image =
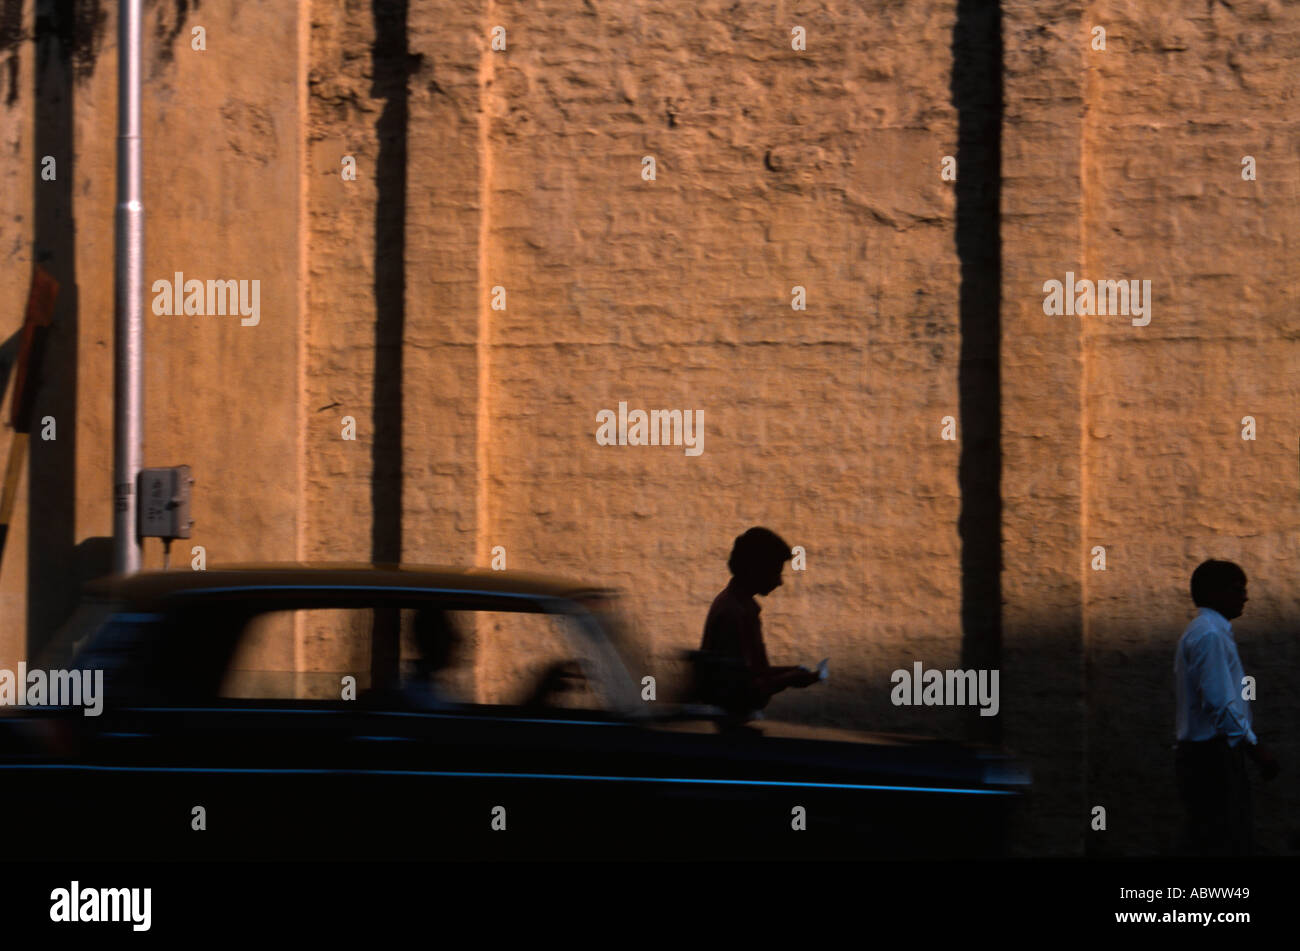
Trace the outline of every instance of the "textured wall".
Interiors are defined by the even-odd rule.
[[[190,545],[203,545],[210,561],[297,556],[302,426],[300,185],[302,177],[297,9],[279,5],[235,12],[224,4],[149,4],[145,24],[143,76],[145,243],[145,464],[190,464],[198,481],[192,539],[174,546],[173,563],[188,567]],[[70,608],[77,577],[102,571],[103,561],[87,540],[111,535],[114,271],[113,262],[116,150],[117,13],[106,3],[67,4],[38,25],[32,3],[24,5],[20,40],[4,51],[21,77],[4,109],[5,176],[19,186],[4,190],[5,300],[10,301],[7,334],[20,330],[33,246],[54,252],[50,266],[62,287],[35,415],[57,419],[57,440],[33,438],[23,500],[31,493],[32,533],[10,535],[0,582],[6,592],[22,591],[24,558],[44,569],[34,573],[25,638],[20,609],[6,615],[0,658],[17,658],[27,646],[38,647]],[[260,323],[243,327],[240,316],[154,314],[154,280],[171,281],[178,270],[189,279],[260,282]],[[56,181],[39,179],[39,159],[49,153],[58,161]],[[162,567],[161,546],[156,541],[145,547],[144,567]],[[207,51],[190,50],[193,26],[206,29]]]
[[[370,3],[253,6],[178,1],[147,5],[145,114],[147,276],[261,279],[261,325],[243,328],[236,317],[147,315],[147,464],[195,466],[195,538],[213,562],[309,558],[486,564],[501,545],[511,568],[551,570],[624,587],[645,670],[671,678],[676,651],[695,645],[734,535],[762,523],[807,549],[807,565],[763,604],[769,651],[777,664],[833,659],[830,685],[776,698],[770,715],[958,737],[987,726],[960,709],[892,706],[889,673],[914,662],[947,669],[990,655],[1001,665],[1001,738],[1033,762],[1037,797],[1016,846],[1024,852],[1144,853],[1166,848],[1177,816],[1170,760],[1173,644],[1190,614],[1186,578],[1203,557],[1234,557],[1251,573],[1251,602],[1236,626],[1247,671],[1260,675],[1257,723],[1286,765],[1298,762],[1296,701],[1281,688],[1297,675],[1296,504],[1298,117],[1294,88],[1300,5],[1285,3],[1003,1],[1001,54],[977,41],[991,5],[947,0],[853,5],[707,2],[687,9],[631,0],[564,5],[458,0],[386,5],[378,20]],[[110,534],[116,9],[83,1],[39,68],[32,2],[0,25],[1,291],[17,330],[35,244],[49,246],[77,293],[64,296],[39,414],[58,408],[61,445],[34,445],[0,575],[0,666],[11,666],[45,636],[94,562],[86,540]],[[1153,320],[1044,315],[1042,283],[1076,277],[1152,281]],[[703,449],[596,445],[597,412],[628,408],[703,411]],[[1295,784],[1259,789],[1259,840],[1284,853]],[[969,520],[987,486],[960,473],[984,446],[1000,458],[995,532]],[[1000,607],[970,594],[972,544],[1001,554]],[[495,692],[509,644],[489,625],[475,637],[481,689]],[[66,185],[47,192],[33,170],[47,148],[68,148]],[[961,154],[965,188],[940,179],[941,157]],[[997,254],[970,240],[996,211]],[[972,132],[982,122],[1000,130],[1000,155]],[[1092,806],[1108,806],[1107,832],[1088,830]],[[978,77],[1001,68],[1002,104]],[[958,417],[958,441],[940,439],[942,416]],[[963,599],[988,632],[963,631]],[[1241,180],[1241,156],[1257,158],[1258,181]],[[190,50],[192,26],[207,28],[208,50]],[[807,28],[807,51],[790,49],[793,25]],[[1091,570],[1092,546],[1106,546],[1107,571]],[[1258,439],[1240,439],[1242,416],[1256,417]],[[792,286],[806,288],[807,310],[790,309]],[[1090,48],[1095,25],[1107,29],[1107,49]],[[344,155],[356,158],[356,181],[340,176]],[[507,49],[490,48],[496,25],[506,27]]]
[[[1003,242],[1001,357],[1004,572],[1003,694],[1004,740],[1034,763],[1035,805],[1024,835],[1027,849],[1036,850],[1046,843],[1081,851],[1087,833],[1086,738],[1082,601],[1085,579],[1080,436],[1082,405],[1079,318],[1044,316],[1042,282],[1064,279],[1066,266],[1080,255],[1083,185],[1080,174],[1086,34],[1081,25],[1078,4],[1004,3],[1005,106],[1001,233]]]
[[[766,524],[807,548],[809,568],[767,601],[769,652],[778,664],[836,657],[837,690],[781,697],[772,709],[921,726],[929,719],[890,708],[880,685],[920,649],[929,661],[952,667],[957,643],[954,443],[939,440],[940,417],[955,410],[955,258],[951,245],[952,190],[937,178],[938,157],[953,150],[954,116],[947,98],[952,8],[944,4],[886,4],[836,20],[825,10],[782,11],[765,4],[738,10],[708,3],[689,18],[653,4],[604,5],[561,18],[529,4],[499,4],[491,21],[509,24],[509,49],[493,57],[488,284],[507,287],[508,309],[491,315],[490,534],[519,564],[596,575],[626,588],[649,668],[698,643],[706,606],[727,580],[725,561],[732,538],[749,524]],[[682,447],[597,446],[596,413],[634,408],[703,411],[703,453],[689,457]],[[808,29],[812,54],[790,50],[790,24]],[[794,285],[807,288],[807,311],[790,309]],[[656,159],[656,180],[641,179],[645,155]],[[908,47],[880,43],[888,35],[909,35]]]
[[[1236,560],[1249,574],[1250,603],[1233,625],[1245,671],[1259,679],[1255,716],[1260,735],[1290,765],[1300,756],[1295,736],[1300,710],[1290,686],[1300,672],[1300,601],[1294,583],[1300,524],[1297,503],[1297,410],[1300,405],[1300,317],[1297,312],[1300,157],[1295,63],[1300,44],[1300,6],[1275,2],[1172,5],[1153,12],[1148,4],[1111,2],[1092,4],[1086,24],[1107,24],[1108,52],[1088,54],[1081,268],[1090,277],[1150,278],[1155,304],[1150,325],[1138,328],[1122,318],[1081,318],[1085,404],[1086,546],[1106,545],[1109,570],[1089,573],[1086,599],[1091,803],[1131,802],[1136,811],[1115,817],[1114,837],[1095,840],[1099,852],[1163,848],[1175,828],[1171,743],[1173,726],[1172,648],[1194,611],[1186,589],[1192,568],[1207,556]],[[1294,834],[1295,783],[1256,785],[1257,838],[1281,852],[1285,834]],[[1257,181],[1243,181],[1241,160],[1247,154],[1257,160]],[[1257,439],[1242,440],[1242,418],[1256,418]]]

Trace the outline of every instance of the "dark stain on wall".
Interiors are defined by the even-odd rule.
[[[170,8],[165,0],[152,0],[149,5],[160,10],[154,24],[155,48],[158,61],[164,64],[171,63],[174,59],[174,48],[178,37],[196,24],[187,24],[187,19],[191,12],[197,12],[200,6],[200,0],[171,0]]]
[[[106,31],[107,15],[100,0],[38,0],[36,12],[37,68],[42,70],[47,67],[49,55],[56,55],[61,62],[68,64],[71,78],[78,83],[85,83],[93,73]]]
[[[20,61],[21,43],[28,38],[22,31],[22,17],[24,0],[3,0],[0,10],[0,54],[5,57],[2,69],[6,82],[5,105],[10,106],[18,99],[19,93],[18,85],[20,72]]]
[[[70,65],[73,79],[84,84],[92,75],[106,35],[108,15],[101,0],[37,0],[34,35],[23,31],[24,0],[0,0],[0,74],[5,82],[4,102],[11,107],[20,97],[21,50],[26,41],[38,39],[38,69],[46,69],[50,55]],[[146,5],[146,18],[151,10],[155,13],[154,34],[157,41],[154,45],[160,60],[165,63],[172,61],[175,41],[186,26],[186,20],[192,10],[198,10],[201,0],[171,0],[170,6],[163,0],[150,0]]]

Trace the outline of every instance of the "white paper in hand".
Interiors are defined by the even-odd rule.
[[[828,679],[828,668],[829,658],[824,658],[817,666],[817,671],[820,682]]]

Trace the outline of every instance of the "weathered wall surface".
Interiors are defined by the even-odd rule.
[[[626,588],[650,670],[698,643],[705,609],[727,579],[725,563],[732,537],[749,524],[768,524],[808,550],[809,566],[768,602],[769,651],[778,664],[836,657],[837,690],[780,698],[773,707],[797,715],[855,716],[921,727],[934,719],[888,706],[888,674],[921,651],[928,663],[952,667],[957,657],[954,443],[939,440],[940,417],[955,410],[956,262],[951,246],[952,193],[937,175],[939,156],[952,151],[956,124],[947,95],[952,10],[946,5],[888,4],[839,20],[815,9],[792,15],[767,4],[740,13],[714,3],[687,19],[654,4],[606,5],[563,18],[529,4],[497,4],[491,22],[508,24],[509,49],[492,57],[488,284],[507,288],[507,308],[491,314],[490,533],[517,564],[595,573]],[[702,453],[690,457],[682,446],[599,446],[595,439],[597,412],[620,404],[703,413]],[[807,27],[810,52],[790,49],[793,22]],[[794,286],[806,288],[807,311],[790,308]],[[654,181],[641,177],[645,155],[655,159]],[[891,34],[911,37],[907,47],[879,42]]]
[[[734,535],[762,523],[807,549],[807,566],[763,604],[774,663],[833,661],[830,685],[775,699],[770,714],[871,728],[963,736],[966,711],[890,704],[892,670],[963,665],[961,437],[978,422],[1001,434],[1001,737],[1033,762],[1038,795],[1016,847],[1024,852],[1159,852],[1173,834],[1171,649],[1189,613],[1186,577],[1205,556],[1236,558],[1252,576],[1251,603],[1236,625],[1247,670],[1261,671],[1257,721],[1285,763],[1296,763],[1296,702],[1277,687],[1296,675],[1298,597],[1285,586],[1295,559],[1297,112],[1293,85],[1300,7],[1273,1],[1225,5],[1009,0],[1001,4],[1003,105],[984,103],[1001,131],[998,308],[990,340],[972,342],[970,315],[958,239],[959,189],[939,177],[941,158],[958,154],[962,111],[982,99],[953,57],[976,4],[939,0],[837,9],[784,1],[671,8],[634,0],[561,6],[470,0],[392,4],[378,20],[367,3],[230,7],[210,1],[149,4],[145,44],[146,278],[260,279],[262,318],[148,315],[146,464],[195,466],[195,538],[212,562],[307,559],[487,564],[501,545],[510,567],[567,573],[625,587],[645,671],[671,677],[676,652],[695,645]],[[60,415],[57,447],[36,440],[0,573],[0,666],[11,666],[59,620],[110,527],[116,10],[85,2],[40,71],[33,3],[0,25],[1,293],[17,331],[34,247],[51,248],[65,295],[37,412]],[[1077,277],[1152,280],[1153,320],[1044,315],[1043,281]],[[596,445],[597,412],[627,408],[703,411],[703,447]],[[973,401],[962,357],[998,361],[1000,406],[994,419],[960,418]],[[1257,802],[1260,842],[1282,852],[1295,794],[1265,787]],[[475,641],[481,689],[494,693],[509,645],[485,628]],[[39,156],[62,148],[63,189],[40,191]],[[1088,830],[1093,805],[1110,808],[1108,832]],[[1241,156],[1257,158],[1258,181],[1241,180]],[[941,439],[942,417],[957,416],[958,441]],[[208,50],[189,48],[194,25],[206,27]],[[793,25],[807,29],[807,50],[790,49]],[[1090,49],[1094,25],[1107,28],[1107,50]],[[1256,417],[1258,439],[1240,439],[1244,415]],[[1106,547],[1106,572],[1091,570],[1094,545]],[[793,286],[805,288],[807,310],[791,310]],[[176,546],[173,568],[188,569],[189,545]],[[506,49],[492,50],[493,27],[506,27]]]
[[[1086,53],[1088,115],[1085,120],[1083,246],[1076,270],[1088,277],[1150,279],[1154,301],[1150,324],[1139,328],[1122,318],[1079,318],[1083,334],[1086,499],[1085,546],[1106,545],[1107,571],[1088,573],[1086,602],[1090,731],[1089,805],[1131,804],[1111,813],[1111,835],[1093,837],[1097,851],[1162,850],[1177,828],[1171,751],[1173,723],[1172,649],[1194,611],[1187,589],[1192,568],[1207,556],[1235,560],[1248,572],[1250,603],[1233,625],[1245,672],[1259,679],[1255,715],[1259,734],[1288,763],[1297,763],[1300,706],[1290,688],[1300,670],[1300,603],[1294,583],[1300,524],[1297,502],[1297,410],[1300,405],[1300,317],[1297,313],[1300,156],[1297,140],[1296,56],[1300,46],[1300,7],[1272,2],[1160,7],[1128,1],[1093,4],[1084,25],[1107,25],[1107,52]],[[1257,838],[1280,852],[1294,829],[1294,785],[1256,785]],[[1258,179],[1243,181],[1243,156],[1255,158]],[[1242,439],[1245,416],[1255,417],[1256,439]]]
[[[145,364],[146,411],[144,457],[147,465],[190,464],[198,481],[192,539],[174,546],[173,563],[188,568],[191,544],[205,547],[209,561],[296,556],[302,415],[299,186],[302,181],[297,8],[281,5],[236,11],[223,4],[150,4],[144,36]],[[24,4],[20,40],[5,51],[26,79],[11,89],[2,122],[7,143],[5,205],[5,299],[10,302],[9,334],[20,330],[34,248],[53,254],[48,265],[62,286],[34,417],[54,416],[57,438],[46,442],[34,432],[24,497],[34,530],[29,537],[10,535],[0,582],[8,592],[22,590],[24,566],[31,576],[25,630],[21,608],[6,614],[0,657],[14,659],[42,644],[70,609],[78,578],[100,572],[105,564],[94,541],[111,535],[114,270],[113,253],[116,158],[116,12],[107,5],[81,2],[38,24],[32,4]],[[254,280],[259,285],[257,325],[244,326],[238,314],[155,313],[156,281],[171,283],[179,271],[183,281],[246,281],[251,310]],[[144,568],[162,567],[161,546],[145,547]],[[47,154],[57,161],[54,180],[41,179],[39,162]],[[207,50],[191,50],[191,29],[205,29]]]
[[[1003,639],[1002,666],[1004,741],[1033,762],[1036,804],[1023,832],[1026,850],[1036,851],[1044,841],[1074,851],[1082,850],[1087,832],[1086,737],[1082,598],[1085,582],[1080,431],[1083,422],[1080,327],[1076,319],[1043,315],[1043,281],[1064,278],[1064,266],[1080,255],[1083,188],[1079,170],[1082,153],[1084,33],[1078,4],[1008,3],[1004,4],[1005,100],[1001,236],[1003,241],[1001,355],[1003,501]]]

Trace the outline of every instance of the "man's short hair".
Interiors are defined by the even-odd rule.
[[[728,567],[733,575],[746,575],[782,564],[792,558],[792,549],[780,536],[768,529],[761,527],[752,527],[736,538],[728,562]]]
[[[1246,574],[1240,566],[1230,561],[1210,559],[1200,564],[1192,574],[1190,588],[1192,599],[1197,606],[1205,605],[1208,599],[1212,599],[1217,592],[1232,584],[1246,581]]]

